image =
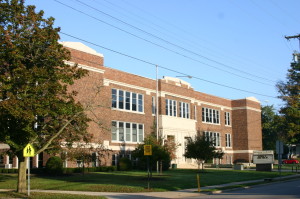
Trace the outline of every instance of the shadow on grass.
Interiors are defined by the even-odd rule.
[[[129,193],[136,192],[148,192],[148,183],[147,173],[144,171],[138,171],[124,172],[116,171],[114,172],[104,172],[86,173],[85,175],[79,174],[56,176],[52,176],[38,175],[32,176],[31,184],[32,189],[65,190],[89,191],[106,192],[125,192]],[[201,187],[206,186],[223,184],[233,182],[277,177],[278,175],[273,172],[238,171],[218,170],[204,170],[204,172],[198,173],[198,170],[191,170],[177,169],[175,170],[165,171],[162,176],[156,173],[153,173],[153,177],[150,179],[149,184],[151,189],[149,191],[172,191],[184,189],[195,188],[197,187],[197,174],[201,175],[200,176]],[[1,180],[13,182],[11,181],[12,176]],[[17,178],[15,176],[15,184]]]

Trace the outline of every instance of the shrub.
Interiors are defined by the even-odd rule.
[[[46,171],[48,174],[57,175],[62,174],[63,172],[63,162],[60,157],[54,156],[50,158],[49,158],[46,164]]]
[[[123,157],[125,158],[121,158],[119,161],[118,166],[118,170],[123,171],[128,171],[132,169],[132,167],[131,160],[127,158]]]

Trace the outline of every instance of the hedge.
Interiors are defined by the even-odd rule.
[[[110,172],[118,170],[116,166],[102,166],[100,167],[94,167],[84,168],[85,170],[85,172]],[[63,168],[63,174],[69,174],[78,173],[82,173],[83,168]],[[29,171],[33,174],[45,174],[46,172],[46,168],[33,168]],[[12,169],[0,168],[0,173],[18,173],[18,169]]]

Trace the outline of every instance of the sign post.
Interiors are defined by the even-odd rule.
[[[24,157],[28,157],[28,196],[30,196],[30,157],[34,157],[35,153],[35,150],[31,144],[27,144],[25,148],[23,150],[23,155]]]
[[[150,179],[150,176],[149,157],[150,156],[152,155],[152,145],[144,145],[144,156],[147,156],[147,165],[148,181],[148,191],[150,188],[150,181],[149,183]]]
[[[276,152],[278,155],[278,170],[280,174],[281,177],[281,166],[282,162],[283,146],[283,142],[279,140],[277,140],[276,143]]]

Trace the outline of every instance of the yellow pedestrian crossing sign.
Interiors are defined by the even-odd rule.
[[[151,156],[152,154],[152,145],[144,145],[144,155],[147,156]]]
[[[27,144],[25,148],[23,150],[23,156],[26,157],[34,157],[35,155],[35,151],[32,145],[31,144]]]

